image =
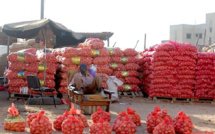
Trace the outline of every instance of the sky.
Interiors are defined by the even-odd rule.
[[[200,24],[205,23],[206,17],[206,13],[210,13],[215,12],[214,6],[215,2],[214,0],[143,0],[45,0],[44,18],[48,18],[52,20],[60,23],[75,32],[113,32],[114,34],[110,39],[110,48],[116,42],[115,47],[119,47],[123,49],[128,48],[134,48],[138,39],[139,41],[138,45],[136,48],[137,51],[144,51],[144,36],[146,33],[146,43],[147,47],[152,45],[161,43],[161,40],[168,40],[169,38],[170,25],[183,24]],[[36,20],[40,20],[40,12],[41,0],[0,0],[1,7],[0,8],[0,27],[5,24],[23,21]]]

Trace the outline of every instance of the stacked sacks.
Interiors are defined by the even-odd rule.
[[[9,62],[9,65],[8,70],[6,70],[4,74],[5,74],[6,78],[10,80],[9,81],[7,85],[9,87],[8,92],[13,93],[23,93],[27,94],[31,92],[29,90],[27,87],[27,81],[26,79],[27,75],[37,75],[37,72],[32,71],[27,69],[29,65],[34,65],[37,60],[37,56],[27,52],[13,52],[9,54],[7,58]]]
[[[78,45],[80,46],[77,47],[84,49],[89,49],[91,52],[91,56],[93,59],[93,65],[96,66],[96,73],[111,75],[113,72],[111,68],[109,67],[110,59],[108,49],[104,47],[104,42],[101,40],[97,38],[90,38],[86,39],[84,43]]]
[[[138,85],[140,82],[141,81],[137,78],[139,75],[140,74],[136,71],[141,67],[137,64],[138,58],[137,59],[138,52],[133,49],[129,48],[128,48],[124,50],[124,56],[122,57],[112,57],[111,59],[112,63],[111,65],[113,68],[115,63],[115,67],[117,66],[119,70],[114,71],[113,76],[114,74],[117,78],[121,78],[120,81],[123,77],[124,80],[121,80],[125,83],[117,89],[120,91],[138,91],[141,89],[138,86]],[[124,64],[124,68],[123,66]]]
[[[142,67],[144,68],[143,77],[143,86],[144,90],[150,97],[157,96],[169,97],[186,98],[193,98],[194,96],[192,90],[195,83],[195,71],[196,55],[196,51],[197,51],[196,47],[190,44],[184,43],[178,43],[170,41],[165,43],[154,46],[149,50],[142,53],[142,57],[144,57],[140,60],[139,64],[143,64]]]
[[[56,57],[59,63],[58,66],[58,71],[56,77],[56,87],[61,94],[67,94],[68,91],[67,90],[68,83],[67,82],[67,72],[70,70],[74,70],[78,71],[78,66],[82,63],[86,63],[88,67],[89,68],[92,62],[91,53],[91,49],[89,48],[78,48],[67,47],[59,49],[54,49],[52,52]]]
[[[37,58],[38,56],[39,63],[36,63],[36,67],[38,71],[37,77],[39,78],[40,84],[43,88],[44,85],[44,87],[53,88],[51,89],[55,88],[55,77],[54,77],[56,73],[57,67],[56,63],[57,61],[56,57],[51,53],[49,52],[43,53],[45,52],[37,52]],[[47,93],[49,92],[45,93],[47,95],[52,95],[52,93]],[[58,93],[55,90],[54,94]],[[30,67],[29,68],[30,70]]]
[[[195,97],[198,98],[209,98],[213,99],[215,98],[215,94],[214,79],[215,78],[214,75],[215,75],[214,70],[214,59],[215,55],[214,53],[198,52],[197,55],[198,59],[197,57],[196,75],[196,80],[195,91]]]
[[[78,65],[83,62],[87,64],[89,69],[90,68],[94,68],[96,65],[96,75],[101,76],[102,78],[104,87],[107,88],[107,86],[106,82],[108,78],[108,76],[113,75],[114,75],[121,80],[127,84],[123,86],[122,85],[121,90],[125,90],[138,91],[140,90],[138,86],[137,85],[141,82],[135,77],[139,77],[139,73],[136,71],[140,68],[138,64],[135,63],[139,60],[136,56],[139,54],[134,50],[132,49],[127,49],[123,52],[120,48],[106,48],[104,47],[104,43],[102,40],[95,38],[87,38],[83,43],[79,44],[78,48],[74,48],[68,47],[60,49],[55,49],[53,50],[53,54],[57,57],[59,64],[58,72],[57,74],[57,78],[60,79],[64,80],[66,75],[66,72],[70,70],[78,70]],[[62,93],[66,93],[67,91],[65,86],[59,84],[59,82],[56,82],[58,86],[58,91]],[[123,78],[128,77],[125,79]],[[92,65],[90,64],[93,63]]]
[[[177,51],[175,51],[169,52],[171,56],[172,56],[174,60],[173,65],[174,63],[174,69],[176,70],[177,74],[174,75],[174,79],[172,79],[173,84],[173,90],[171,90],[171,93],[173,97],[182,98],[194,98],[193,87],[194,89],[194,84],[196,84],[196,81],[194,80],[195,76],[195,67],[196,61],[197,55],[196,57],[197,48],[191,44],[185,43],[180,43],[172,42],[175,46]],[[177,80],[177,84],[176,82]]]
[[[96,66],[97,70],[96,68],[96,73],[101,73],[105,74],[110,75],[114,72],[112,70],[109,66],[110,60],[109,54],[107,50],[107,48],[102,48],[100,49],[92,49],[91,52],[92,50],[93,64]]]
[[[138,63],[140,67],[140,71],[142,71],[142,78],[140,80],[142,84],[142,91],[148,95],[149,95],[150,88],[152,76],[152,63],[151,65],[152,56],[154,52],[154,47],[149,48],[151,49],[147,49],[143,52],[139,54],[143,57],[138,61]]]
[[[6,78],[10,79],[10,80],[8,84],[9,88],[8,92],[19,93],[27,94],[31,93],[27,86],[27,75],[34,75],[39,77],[41,86],[47,86],[45,87],[53,88],[55,87],[54,76],[56,72],[56,66],[55,62],[56,62],[55,56],[49,53],[46,54],[46,63],[44,63],[45,61],[45,54],[39,51],[36,55],[36,50],[34,49],[26,49],[28,50],[23,50],[19,52],[14,52],[12,53],[8,56],[9,66],[8,70],[5,71],[5,74]],[[46,67],[46,84],[44,85],[44,70]],[[38,92],[33,91],[32,94],[36,94]],[[45,94],[48,95],[48,93]]]
[[[108,51],[110,56],[111,61],[109,65],[110,67],[113,71],[113,73],[116,71],[120,72],[122,71],[126,71],[126,68],[125,68],[124,64],[123,64],[119,62],[115,62],[111,59],[115,57],[119,57],[119,58],[124,56],[124,54],[122,50],[120,48],[116,47],[114,48],[107,48]],[[117,77],[119,78],[117,79],[120,79],[124,84],[125,82],[126,81],[122,78]]]
[[[155,47],[154,49],[155,51],[152,56],[152,69],[153,69],[152,73],[150,77],[151,78],[151,82],[149,94],[150,97],[157,96],[171,97],[170,91],[171,91],[173,86],[175,82],[174,79],[174,75],[176,75],[176,71],[174,70],[173,63],[173,58],[170,54],[169,52],[174,51],[176,51],[174,44],[168,42],[166,43],[160,44],[156,46]]]
[[[55,79],[56,84],[56,88],[58,92],[62,94],[66,94],[68,93],[67,88],[67,71],[74,69],[74,70],[78,70],[78,69],[77,65],[74,65],[70,64],[70,59],[69,59],[70,57],[75,55],[76,53],[77,55],[77,52],[75,48],[74,49],[72,48],[67,47],[63,48],[59,48],[53,49],[52,53],[56,56],[56,58],[59,63],[57,64],[57,68],[56,81]]]
[[[102,79],[103,85],[105,89],[107,89],[107,85],[106,82],[108,78],[108,76],[113,74],[113,70],[111,69],[109,65],[110,63],[110,58],[109,49],[104,47],[104,42],[101,40],[97,38],[87,38],[84,43],[78,45],[80,46],[77,47],[84,49],[90,49],[91,53],[91,56],[93,60],[92,68],[95,67],[96,67],[96,75],[101,77]]]

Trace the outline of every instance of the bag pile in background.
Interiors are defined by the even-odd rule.
[[[78,48],[67,47],[63,48],[58,48],[53,50],[53,54],[55,55],[58,60],[59,64],[57,75],[58,80],[56,81],[58,91],[63,94],[67,93],[66,84],[66,73],[70,70],[79,70],[78,66],[82,63],[86,63],[88,66],[88,68],[94,68],[96,72],[96,75],[102,77],[103,84],[105,89],[108,89],[106,81],[107,81],[110,75],[114,75],[122,81],[124,82],[124,85],[119,87],[119,91],[139,91],[140,89],[137,84],[141,84],[139,78],[138,80],[139,74],[137,70],[141,67],[137,64],[138,59],[137,57],[138,53],[133,49],[126,49],[123,51],[119,48],[108,48],[104,47],[104,43],[102,40],[95,38],[87,38],[83,43],[79,44]]]
[[[184,43],[179,43],[170,41],[165,43],[154,46],[147,50],[142,53],[142,59],[140,59],[138,63],[143,66],[143,77],[141,80],[143,83],[143,91],[151,97],[156,96],[168,97],[187,98],[194,98],[194,94],[192,90],[196,81],[194,80],[195,76],[196,53],[197,51],[196,47],[190,44]]]
[[[7,58],[9,62],[9,66],[7,70],[5,72],[5,77],[10,80],[9,81],[7,85],[9,87],[8,92],[13,93],[18,93],[29,94],[30,92],[28,88],[27,79],[27,75],[37,75],[40,80],[41,87],[42,86],[47,86],[45,87],[53,88],[55,87],[54,76],[56,72],[56,60],[55,56],[50,53],[46,53],[46,61],[45,58],[45,53],[38,51],[36,53],[36,49],[31,48],[29,49],[24,50],[17,52],[13,52],[9,54]],[[46,67],[46,84],[44,85],[44,70]],[[32,92],[34,94],[37,92]]]
[[[194,93],[195,91],[195,97],[198,98],[208,98],[215,99],[215,88],[214,84],[215,76],[214,65],[215,57],[215,53],[203,52],[198,52],[197,54],[198,60],[197,58],[196,73],[196,83]]]

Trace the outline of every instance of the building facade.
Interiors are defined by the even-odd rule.
[[[204,45],[210,45],[214,43],[215,43],[215,13],[210,13],[206,14],[206,22],[205,24],[191,25],[184,24],[176,25],[171,25],[170,28],[170,40],[178,42],[186,42],[191,43],[191,44],[200,46]]]

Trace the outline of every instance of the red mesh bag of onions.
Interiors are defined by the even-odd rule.
[[[95,49],[99,49],[104,47],[104,43],[101,39],[95,38],[87,38],[84,43],[79,44],[79,46],[77,47],[82,48],[88,48]]]
[[[63,122],[68,116],[68,111],[66,110],[63,115],[58,115],[53,122],[54,129],[60,131],[62,130],[62,127],[61,126]]]
[[[15,107],[14,103],[12,103],[12,107],[9,108],[8,111],[10,113],[4,121],[4,129],[6,130],[18,132],[23,132],[25,131],[26,123],[26,122],[20,115],[17,108]]]
[[[18,52],[13,52],[9,54],[7,58],[9,60],[7,61],[14,62],[22,62],[29,63],[36,62],[37,61],[37,57],[34,55],[30,53]]]
[[[88,127],[89,126],[87,120],[86,116],[82,114],[81,115],[81,110],[75,109],[73,104],[71,104],[71,108],[69,112],[69,116],[74,116],[76,119],[81,121],[82,123],[83,121],[84,127]]]
[[[133,122],[130,118],[129,120],[129,116],[123,111],[118,117],[115,121],[113,126],[113,130],[117,133],[115,134],[135,134],[137,126]]]
[[[139,53],[135,50],[131,48],[128,48],[124,50],[125,57],[126,56],[137,56],[138,54]]]
[[[127,112],[129,117],[137,126],[141,126],[141,121],[140,123],[141,118],[140,120],[140,114],[139,116],[136,112],[135,114],[136,111],[132,109],[131,110],[128,106],[127,108]]]
[[[109,122],[105,121],[101,118],[100,118],[98,122],[94,123],[90,126],[90,134],[111,134],[112,130],[111,125]]]
[[[110,122],[111,118],[111,116],[109,112],[107,112],[103,111],[100,107],[97,107],[97,111],[95,112],[91,115],[91,118],[95,124],[96,123],[99,121],[100,117],[101,118],[105,121]]]
[[[180,111],[177,116],[173,119],[173,125],[175,129],[175,131],[176,133],[185,134],[188,132],[189,132],[191,133],[194,127],[190,117],[187,115],[182,112],[184,111]]]
[[[84,130],[84,125],[82,121],[77,119],[77,118],[73,116],[70,116],[64,120],[61,127],[62,127],[62,133],[65,134],[82,134]]]
[[[45,111],[40,111],[40,112],[35,119],[32,120],[30,124],[30,133],[35,134],[41,134],[45,133],[46,134],[51,134],[52,132],[52,123],[49,121],[48,117],[44,116]]]
[[[160,123],[154,128],[153,133],[154,134],[175,134],[175,131],[173,126],[170,122],[169,119],[165,119],[164,122]]]
[[[159,123],[163,122],[163,119],[162,118],[158,116],[157,111],[154,111],[148,115],[146,123],[147,127],[147,131],[150,133],[152,133],[154,129]]]

